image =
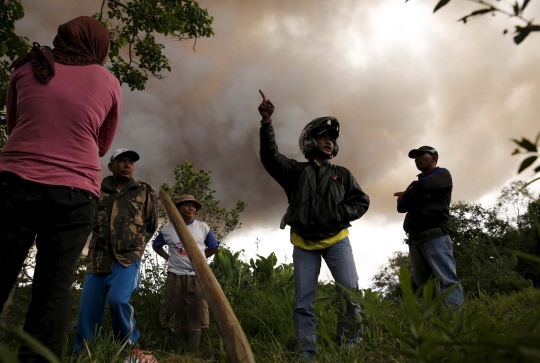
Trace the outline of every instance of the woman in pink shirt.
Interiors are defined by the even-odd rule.
[[[67,328],[71,301],[69,290],[72,284],[75,266],[96,218],[100,184],[100,157],[106,154],[113,140],[119,119],[121,92],[118,80],[104,68],[110,45],[110,37],[106,28],[98,21],[89,17],[79,17],[59,26],[52,50],[36,43],[28,54],[17,59],[12,65],[15,69],[10,79],[7,100],[7,129],[9,137],[0,155],[0,265],[0,308],[4,305],[29,250],[35,240],[37,253],[32,289],[32,300],[27,314],[24,329],[42,342],[60,357]],[[41,362],[40,358],[24,345],[19,352],[21,362]]]

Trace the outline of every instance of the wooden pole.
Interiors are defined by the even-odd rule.
[[[224,345],[227,355],[228,361],[232,363],[254,363],[255,361],[250,346],[240,325],[227,299],[209,266],[205,258],[201,253],[179,212],[167,193],[160,191],[159,193],[162,204],[181,241],[201,285],[212,312],[220,333],[223,339]]]

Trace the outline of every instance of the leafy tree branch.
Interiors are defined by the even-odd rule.
[[[207,172],[203,170],[196,171],[191,163],[187,160],[178,165],[174,168],[175,182],[172,186],[166,183],[160,188],[170,195],[173,200],[177,199],[180,195],[187,194],[194,196],[204,207],[197,213],[197,219],[203,221],[208,224],[218,241],[222,242],[225,237],[231,232],[237,229],[241,228],[240,215],[248,205],[242,201],[238,201],[234,207],[229,210],[221,206],[221,202],[215,196],[215,190],[211,188],[211,171]],[[164,221],[166,218],[164,211],[160,211],[160,216]]]
[[[480,5],[480,8],[462,17],[458,21],[466,24],[469,19],[479,16],[491,14],[493,16],[500,14],[516,19],[524,25],[515,25],[515,32],[514,41],[517,45],[523,42],[528,35],[533,32],[540,31],[540,24],[535,24],[533,19],[528,18],[524,16],[524,12],[531,0],[516,1],[512,2],[497,0],[497,2],[485,0],[465,0]],[[439,0],[436,5],[433,12],[436,12],[445,6],[449,4],[451,0]],[[502,34],[506,34],[509,30],[505,29]],[[404,1],[408,2],[409,0]]]
[[[165,46],[155,39],[160,35],[170,37],[176,40],[196,40],[201,37],[210,37],[214,35],[212,25],[214,18],[194,0],[171,0],[167,1],[151,0],[103,0],[99,6],[99,11],[92,16],[105,24],[111,35],[111,47],[109,55],[111,65],[109,69],[123,84],[127,84],[131,90],[144,90],[149,77],[160,79],[165,77],[163,72],[172,70],[171,62],[163,53]],[[6,130],[6,114],[5,109],[8,83],[11,72],[9,66],[13,60],[27,52],[30,48],[29,38],[16,35],[15,23],[24,18],[24,9],[20,0],[0,0],[0,149],[7,139]]]

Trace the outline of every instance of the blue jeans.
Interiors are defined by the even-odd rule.
[[[295,309],[293,314],[296,337],[298,342],[295,351],[315,354],[316,334],[316,322],[314,306],[314,302],[316,295],[321,264],[321,256],[329,268],[336,283],[336,290],[342,293],[347,302],[346,314],[340,314],[337,325],[336,335],[337,341],[349,340],[354,341],[362,337],[362,331],[360,311],[360,305],[351,297],[342,291],[338,284],[348,289],[358,288],[358,277],[350,243],[348,237],[325,249],[317,250],[304,250],[295,246],[293,254],[295,290]]]
[[[134,309],[129,303],[130,298],[138,289],[140,282],[140,260],[126,268],[115,261],[111,273],[105,274],[86,274],[84,281],[82,294],[80,302],[78,323],[74,349],[74,353],[80,352],[84,347],[83,341],[89,342],[93,340],[96,331],[99,332],[103,322],[107,293],[112,319],[113,335],[121,340],[129,339],[131,344],[137,343],[141,333],[135,327]]]
[[[430,277],[434,277],[438,278],[435,284],[437,291],[440,293],[455,284],[460,282],[456,272],[456,264],[453,255],[453,243],[449,235],[444,236],[431,239],[422,243],[409,245],[409,253],[410,259],[413,269],[413,273],[416,284],[420,287],[428,281]],[[447,295],[446,302],[454,308],[461,306],[463,302],[463,295],[461,285],[458,285],[448,297]]]

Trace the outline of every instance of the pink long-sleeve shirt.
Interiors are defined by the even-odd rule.
[[[7,98],[7,130],[9,137],[0,155],[0,172],[11,172],[26,180],[44,184],[80,188],[99,196],[101,183],[99,158],[106,154],[111,145],[116,132],[119,119],[121,99],[121,89],[118,80],[109,72],[99,65],[73,66],[55,63],[56,74],[48,84],[44,85],[35,78],[31,68],[32,63],[28,62],[14,71],[10,79]]]

